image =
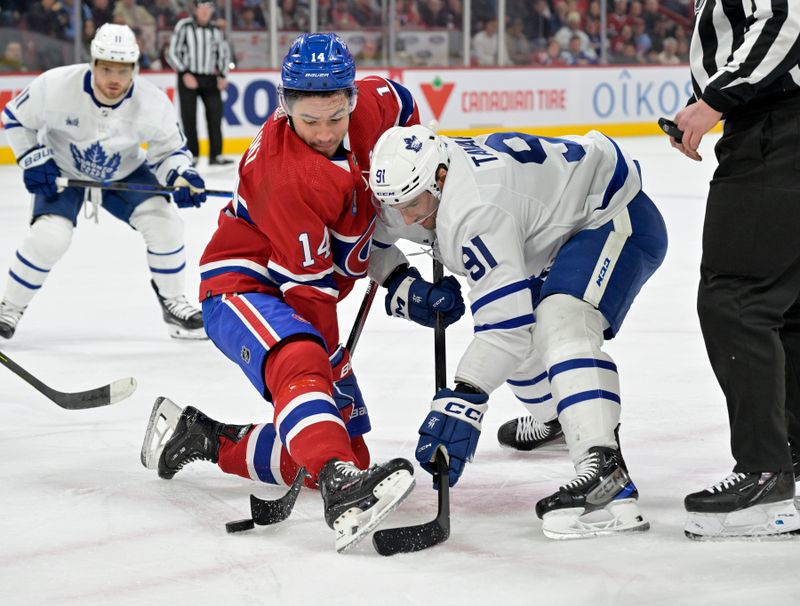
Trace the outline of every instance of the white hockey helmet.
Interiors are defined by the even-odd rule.
[[[137,67],[140,52],[134,32],[126,25],[106,23],[98,29],[91,43],[90,51],[93,62],[100,60],[123,63],[129,63]]]
[[[372,153],[369,182],[375,200],[384,208],[401,206],[413,200],[425,191],[430,192],[437,200],[441,200],[441,191],[436,182],[436,174],[440,165],[449,166],[449,158],[445,144],[432,130],[420,125],[408,127],[393,127],[384,132],[377,142]]]

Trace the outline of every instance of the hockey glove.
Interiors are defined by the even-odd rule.
[[[431,406],[431,410],[419,430],[420,435],[415,454],[422,468],[435,476],[437,469],[435,458],[440,449],[445,455],[448,462],[449,486],[454,486],[462,474],[465,464],[473,458],[481,430],[482,419],[488,407],[488,394],[482,392],[476,393],[469,393],[465,391],[456,391],[445,388],[436,393]],[[434,479],[434,488],[438,490],[438,483]],[[462,388],[460,383],[456,389]]]
[[[206,200],[205,185],[204,181],[197,171],[191,168],[185,168],[179,173],[174,169],[169,171],[167,178],[167,185],[174,186],[180,188],[172,192],[173,201],[179,208],[198,207]]]
[[[408,319],[424,326],[431,327],[435,326],[437,313],[443,313],[445,327],[455,322],[464,314],[465,305],[461,295],[459,282],[451,275],[434,284],[424,281],[416,268],[401,265],[392,273],[384,284],[388,291],[385,300],[385,307],[388,315]]]
[[[352,370],[349,353],[345,347],[339,345],[330,358],[333,378],[333,398],[342,416],[349,434],[351,438],[369,432],[371,428],[368,412],[355,376]]]
[[[18,160],[18,164],[24,171],[23,178],[26,189],[31,193],[51,197],[55,196],[58,191],[56,180],[60,175],[60,170],[52,158],[53,152],[50,148],[40,146],[30,150]]]

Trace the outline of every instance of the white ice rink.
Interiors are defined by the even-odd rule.
[[[607,344],[620,369],[623,396],[622,446],[652,530],[636,535],[565,542],[546,540],[534,511],[535,502],[572,477],[573,470],[564,450],[525,454],[500,449],[495,438],[499,424],[523,412],[505,387],[492,396],[476,458],[451,494],[452,533],[448,542],[424,552],[386,558],[376,555],[368,539],[349,555],[336,554],[318,493],[304,490],[291,517],[280,525],[227,536],[223,523],[248,516],[248,494],[276,499],[284,490],[225,475],[209,463],[195,463],[167,482],[141,466],[138,452],[154,398],[166,394],[181,405],[193,404],[218,420],[241,423],[268,420],[270,411],[241,373],[208,342],[180,342],[169,339],[149,282],[143,243],[137,234],[103,211],[99,225],[81,219],[71,248],[26,313],[13,340],[0,340],[0,350],[60,391],[77,391],[132,374],[140,386],[130,399],[100,410],[63,411],[5,368],[0,368],[0,604],[16,605],[333,605],[606,605],[800,605],[800,541],[697,543],[683,537],[684,495],[722,479],[732,467],[724,401],[707,362],[694,309],[705,193],[715,163],[711,137],[700,147],[706,161],[695,164],[671,149],[663,136],[622,140],[642,166],[645,189],[664,213],[671,243],[665,263],[640,294],[618,338]],[[381,290],[353,360],[371,414],[374,430],[368,437],[374,460],[413,455],[417,432],[433,392],[433,332],[385,315]],[[26,231],[30,203],[17,167],[0,166],[0,282]],[[216,198],[199,210],[183,210],[190,262],[189,295],[196,296],[198,258],[215,225],[221,199]],[[429,521],[435,516],[436,498],[426,474],[417,468],[418,487],[385,526]],[[452,371],[472,332],[468,316],[448,331],[449,365]],[[345,336],[362,296],[363,284],[342,304],[341,325]],[[230,189],[233,169],[205,170],[209,188]],[[427,256],[414,259],[429,272]]]

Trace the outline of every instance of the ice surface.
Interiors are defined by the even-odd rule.
[[[192,465],[167,482],[139,464],[139,449],[152,402],[165,394],[182,405],[195,404],[214,418],[237,423],[268,420],[271,413],[238,370],[208,342],[180,342],[168,338],[149,279],[141,237],[108,214],[101,213],[99,226],[81,219],[70,250],[27,311],[13,340],[0,342],[0,350],[56,389],[75,392],[130,375],[140,383],[132,398],[100,410],[63,411],[4,368],[0,378],[0,603],[13,605],[296,604],[584,605],[798,604],[798,541],[695,543],[683,538],[683,496],[719,480],[732,468],[725,405],[706,358],[694,309],[705,195],[714,164],[711,136],[703,143],[704,163],[693,163],[670,148],[664,136],[621,141],[641,162],[646,192],[657,202],[668,224],[671,245],[665,263],[639,296],[618,338],[607,345],[621,372],[623,399],[622,445],[652,530],[636,535],[566,542],[545,539],[533,504],[573,475],[565,451],[525,454],[500,450],[494,437],[499,424],[523,412],[505,387],[493,395],[476,458],[452,493],[452,534],[448,542],[425,552],[382,558],[366,541],[349,555],[336,555],[318,493],[303,490],[292,518],[275,527],[227,536],[223,523],[248,516],[248,493],[275,499],[284,490],[225,475],[207,462]],[[353,360],[375,427],[368,440],[375,460],[413,455],[417,429],[426,412],[433,390],[432,332],[384,315],[380,292]],[[17,167],[0,166],[0,267],[4,272],[26,232],[30,204]],[[197,260],[215,225],[221,199],[212,199],[201,209],[180,211],[186,225],[192,298],[197,290]],[[418,487],[387,524],[416,523],[433,519],[437,504],[426,474],[418,469]],[[447,331],[450,370],[472,334],[468,317]],[[231,188],[233,168],[204,170],[210,188]],[[365,284],[343,303],[342,332],[347,334]],[[415,260],[429,270],[426,256]]]

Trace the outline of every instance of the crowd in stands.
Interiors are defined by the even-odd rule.
[[[499,49],[496,0],[471,0],[472,65],[525,65],[548,66],[591,65],[605,62],[612,64],[672,64],[687,62],[692,19],[692,3],[688,0],[608,0],[606,49],[602,49],[600,0],[507,0],[506,39],[505,49]],[[107,22],[129,24],[137,34],[142,48],[142,68],[168,68],[163,62],[163,49],[157,48],[157,31],[171,31],[178,20],[191,14],[191,0],[0,0],[0,72],[37,71],[74,62],[76,34],[84,59],[88,58],[88,46],[97,28]],[[460,31],[463,18],[463,0],[396,0],[395,21],[400,30],[438,30]],[[320,31],[378,30],[383,24],[379,0],[319,0],[318,17]],[[232,0],[232,29],[265,31],[268,26],[268,2],[264,0]],[[278,0],[277,28],[284,31],[307,31],[310,23],[309,0]],[[380,65],[380,42],[370,40],[361,51],[368,66]],[[76,26],[75,2],[80,2],[82,27]]]

